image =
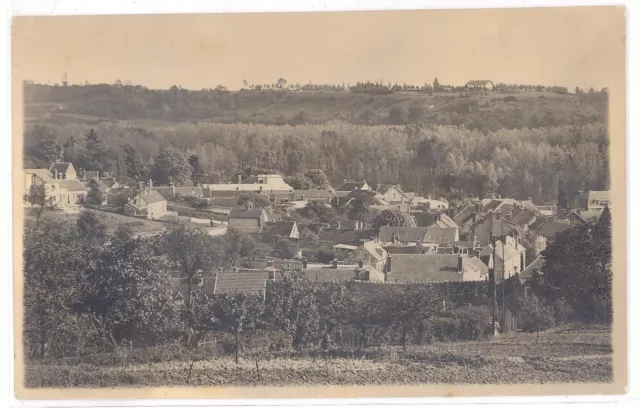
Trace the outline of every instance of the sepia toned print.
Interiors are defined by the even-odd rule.
[[[143,16],[24,17],[13,21],[15,114],[14,189],[16,260],[16,391],[20,398],[421,396],[621,393],[626,384],[624,41],[624,9],[587,7],[557,9]]]

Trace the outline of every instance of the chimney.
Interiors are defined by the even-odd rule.
[[[240,174],[238,174],[237,179],[237,184],[241,184],[242,182],[242,175]]]
[[[308,263],[306,259],[303,259],[302,262],[302,267],[303,269],[307,269],[307,267]]]
[[[358,266],[359,268],[363,268],[363,261],[361,260],[359,261],[358,262]]]
[[[337,221],[337,229],[340,229],[341,227],[341,222],[339,221]]]
[[[57,169],[54,168],[54,179],[58,179],[58,174]]]
[[[392,240],[392,243],[394,244],[398,243],[397,242],[396,234],[394,233],[393,232],[391,236]]]
[[[334,269],[338,269],[338,260],[336,259],[335,258],[332,262],[332,268]]]
[[[463,257],[461,253],[458,257],[457,261],[458,261],[457,267],[458,273],[462,273],[463,271]]]
[[[477,246],[477,238],[475,234],[473,237],[473,248],[474,250]]]

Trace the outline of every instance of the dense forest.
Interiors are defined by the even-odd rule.
[[[329,96],[320,92],[269,91],[265,92],[189,91],[177,88],[167,91],[156,91],[139,87],[107,85],[85,86],[49,86],[26,84],[27,111],[36,105],[50,110],[52,101],[63,103],[65,115],[85,109],[100,109],[91,113],[123,119],[79,123],[63,116],[62,122],[55,123],[48,120],[52,113],[27,122],[25,128],[25,167],[46,167],[54,160],[72,161],[79,168],[112,172],[120,178],[137,180],[175,173],[174,182],[181,184],[196,182],[233,180],[239,172],[248,175],[260,171],[276,171],[290,177],[312,169],[321,169],[335,188],[346,179],[399,184],[408,191],[457,198],[495,194],[523,199],[530,197],[540,203],[570,200],[581,189],[608,189],[608,156],[609,138],[606,126],[606,91],[553,96],[573,99],[554,99],[555,104],[564,103],[568,109],[555,107],[553,112],[564,124],[551,120],[537,126],[508,126],[499,123],[501,108],[486,111],[497,124],[498,130],[474,129],[477,105],[511,98],[516,113],[506,116],[512,121],[514,117],[529,118],[529,102],[520,95],[483,100],[480,96],[448,97],[455,106],[467,106],[465,113],[450,111],[461,119],[459,125],[441,124],[415,112],[417,123],[388,125],[364,125],[328,119],[319,124],[271,125],[251,123],[183,122],[142,123],[137,119],[124,120],[123,115],[139,118],[152,113],[153,100],[159,105],[189,110],[197,106],[219,109],[222,101],[237,101],[224,109],[241,112],[249,101],[254,112],[276,105],[283,99],[302,101],[322,107]],[[378,98],[370,95],[345,92],[336,94],[362,109],[364,98]],[[137,98],[147,107],[138,111],[126,104]],[[405,115],[391,107],[387,116]],[[167,177],[157,177],[156,184],[166,183]],[[403,97],[399,93],[382,97]],[[328,103],[327,109],[337,107]],[[574,115],[568,107],[576,108]]]

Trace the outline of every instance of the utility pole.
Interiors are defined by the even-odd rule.
[[[496,267],[495,269],[496,261],[495,257],[496,255],[496,237],[492,234],[490,238],[492,246],[492,262],[491,285],[491,289],[492,311],[492,336],[495,336],[496,310]]]

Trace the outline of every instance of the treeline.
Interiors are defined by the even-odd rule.
[[[175,86],[167,90],[151,90],[140,86],[122,85],[51,86],[35,84],[25,84],[25,116],[30,120],[89,120],[65,115],[82,114],[101,120],[161,120],[167,122],[187,122],[254,123],[280,125],[322,124],[335,120],[364,125],[379,125],[424,123],[432,125],[447,125],[462,126],[483,131],[494,131],[504,128],[511,129],[584,124],[606,120],[607,93],[566,95],[547,94],[514,100],[518,103],[505,104],[502,100],[470,93],[463,87],[451,88],[453,93],[428,95],[444,88],[438,84],[434,87],[427,84],[419,86],[362,82],[352,86],[350,92],[285,92],[281,87],[269,92],[259,89],[230,92],[222,88],[199,90],[188,90]],[[400,90],[417,91],[412,94],[395,92]]]
[[[164,184],[167,174],[187,174],[175,180],[182,183],[190,183],[189,170],[190,160],[196,160],[200,172],[221,181],[234,180],[235,175],[250,167],[277,171],[289,177],[313,169],[321,169],[336,189],[346,179],[382,183],[400,184],[406,190],[429,194],[441,194],[449,198],[465,198],[471,196],[486,196],[493,193],[523,199],[531,197],[538,202],[571,201],[578,191],[607,189],[609,181],[609,137],[606,127],[598,124],[582,126],[497,131],[485,133],[456,127],[398,126],[364,127],[340,123],[300,126],[228,125],[211,123],[179,124],[169,127],[145,127],[122,123],[102,123],[93,130],[84,125],[28,125],[25,131],[25,167],[47,167],[56,159],[69,161],[84,169],[110,171],[122,178],[146,179],[155,166],[163,176],[155,181]]]
[[[488,305],[488,282],[468,282],[445,284],[413,284],[313,283],[302,272],[286,271],[267,286],[265,296],[237,293],[207,297],[199,293],[198,278],[211,278],[215,272],[230,273],[232,267],[255,258],[259,252],[255,238],[237,233],[214,238],[198,228],[175,226],[155,238],[133,237],[130,229],[121,226],[112,236],[105,235],[105,227],[94,214],[87,212],[74,224],[46,218],[25,225],[24,266],[24,342],[26,355],[32,359],[110,352],[122,347],[145,347],[170,343],[193,349],[214,335],[239,355],[246,337],[260,337],[253,343],[254,351],[264,353],[329,350],[346,351],[374,346],[422,344],[437,340],[459,340],[480,339],[491,334],[491,309]],[[573,320],[611,322],[611,252],[610,219],[605,217],[600,223],[565,231],[543,254],[547,261],[541,272],[534,275],[533,292],[539,297],[518,299],[522,304],[519,317],[525,331],[537,331]],[[176,303],[176,286],[168,283],[172,279],[181,284],[186,296]]]

